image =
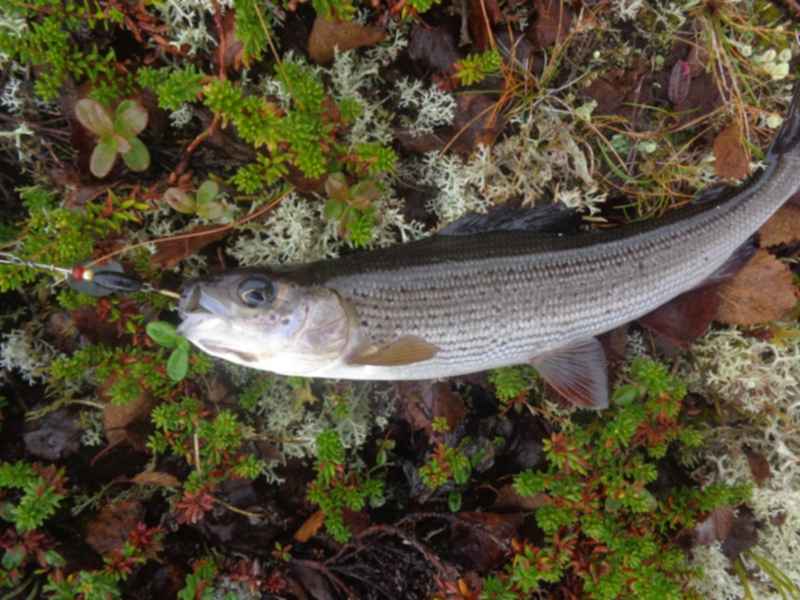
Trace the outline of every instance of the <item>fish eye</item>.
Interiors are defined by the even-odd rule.
[[[270,305],[275,297],[274,287],[271,281],[260,277],[248,277],[241,282],[238,287],[238,293],[239,297],[244,304],[251,308],[256,308]]]

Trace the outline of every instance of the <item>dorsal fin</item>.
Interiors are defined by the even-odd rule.
[[[438,231],[438,235],[445,235],[449,236],[466,235],[491,231],[526,231],[534,233],[564,234],[577,232],[581,217],[577,211],[555,204],[550,204],[529,208],[521,208],[502,206],[495,208],[484,214],[478,213],[469,213],[454,221]]]

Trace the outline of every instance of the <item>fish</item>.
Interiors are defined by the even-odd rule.
[[[426,239],[288,268],[272,267],[237,269],[188,281],[182,288],[178,309],[181,319],[178,331],[203,352],[241,365],[284,375],[340,379],[397,381],[448,378],[511,365],[530,364],[565,398],[579,406],[601,410],[609,405],[609,383],[606,353],[598,336],[636,320],[663,332],[686,327],[687,311],[699,307],[694,295],[734,274],[753,255],[755,232],[800,189],[800,86],[796,86],[786,117],[766,155],[764,168],[739,188],[711,188],[686,205],[657,218],[626,226],[569,233],[574,215],[551,206],[544,209],[503,209],[463,217]]]

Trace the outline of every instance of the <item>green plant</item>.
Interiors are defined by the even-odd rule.
[[[371,204],[379,197],[381,192],[376,182],[368,179],[349,186],[343,173],[339,172],[328,175],[325,184],[325,190],[328,197],[325,208],[326,216],[339,222],[342,237],[350,240],[355,246],[360,247],[366,246],[373,239],[375,220],[375,209]]]
[[[221,199],[217,199],[219,192],[219,185],[212,180],[207,180],[199,186],[194,198],[178,187],[171,187],[166,190],[163,197],[166,202],[177,211],[186,214],[195,214],[210,221],[219,220],[229,221],[232,217],[232,210]]]
[[[524,397],[530,391],[538,377],[534,369],[530,366],[522,365],[521,366],[507,367],[492,370],[489,374],[489,382],[494,386],[496,397],[505,405],[509,405],[514,401]]]
[[[79,122],[88,130],[98,136],[99,140],[92,153],[90,160],[90,170],[97,178],[103,178],[110,172],[116,160],[117,154],[121,155],[128,168],[138,172],[146,170],[150,164],[149,152],[143,142],[136,136],[146,128],[148,120],[148,112],[139,102],[132,100],[124,100],[117,105],[113,119],[105,107],[97,101],[90,98],[83,98],[76,103],[75,114]]]
[[[93,96],[102,101],[108,101],[125,93],[129,83],[116,67],[116,56],[113,49],[101,50],[95,41],[100,34],[123,22],[124,15],[116,8],[92,1],[80,2],[73,0],[36,0],[30,3],[19,0],[10,0],[3,5],[3,18],[14,24],[14,18],[19,19],[17,27],[0,27],[0,54],[36,69],[34,90],[43,100],[50,101],[55,100],[61,92],[68,77],[72,77],[76,83],[90,82]]]
[[[308,500],[318,505],[324,514],[326,531],[337,541],[344,542],[350,538],[350,533],[344,521],[343,510],[361,511],[368,501],[375,506],[383,502],[383,480],[362,475],[355,471],[348,473],[345,468],[345,451],[338,434],[333,430],[325,430],[316,437],[317,455],[315,466],[316,476],[314,481],[310,483],[307,495]]]
[[[137,80],[141,86],[153,90],[158,98],[158,104],[160,108],[176,111],[183,104],[197,100],[202,91],[202,82],[205,75],[199,71],[196,66],[191,64],[182,68],[166,67],[158,69],[147,67],[140,68],[137,72]]]
[[[184,397],[179,402],[161,404],[152,411],[151,418],[156,430],[150,437],[147,444],[152,453],[161,454],[169,451],[184,458],[194,468],[185,482],[182,496],[175,505],[180,521],[197,523],[214,504],[213,491],[224,479],[235,478],[256,479],[265,469],[265,463],[242,450],[250,431],[231,411],[223,410],[214,415],[193,397]]]
[[[568,575],[581,583],[583,597],[598,599],[633,597],[646,599],[683,598],[683,589],[693,572],[684,553],[671,542],[676,532],[690,527],[715,507],[738,504],[749,495],[749,487],[714,485],[703,490],[679,488],[660,498],[647,488],[656,480],[659,460],[665,456],[670,444],[698,444],[701,440],[694,429],[678,420],[686,388],[662,364],[639,358],[630,367],[631,382],[616,389],[613,408],[591,423],[552,435],[544,444],[548,467],[543,471],[525,471],[515,478],[514,489],[523,496],[539,495],[543,505],[535,511],[536,522],[546,538],[542,545],[518,544],[512,561],[503,575],[488,578],[481,598],[491,600],[530,594],[544,583],[556,582]]]
[[[180,381],[187,375],[189,367],[189,361],[190,343],[186,338],[178,334],[176,328],[172,324],[162,321],[154,321],[147,324],[146,329],[147,333],[155,342],[164,347],[172,350],[167,360],[166,369],[168,376],[174,381]]]
[[[38,528],[50,517],[54,514],[66,496],[64,470],[20,461],[14,463],[0,463],[0,489],[18,489],[22,494],[17,503],[4,500],[0,506],[0,518],[12,522],[19,533],[26,533]]]
[[[475,54],[471,54],[456,63],[456,76],[462,85],[472,85],[481,81],[490,75],[497,73],[502,65],[502,58],[497,49],[492,49],[481,53]]]
[[[36,185],[18,189],[22,201],[28,212],[28,218],[17,227],[26,234],[13,245],[13,252],[22,258],[67,267],[71,267],[90,258],[96,242],[120,231],[125,223],[139,222],[139,212],[148,207],[134,198],[121,198],[109,192],[106,202],[92,202],[85,205],[82,210],[72,210],[61,205],[59,197],[53,192]],[[42,277],[52,278],[49,274],[38,270],[26,269],[8,265],[0,265],[0,291],[15,290]]]

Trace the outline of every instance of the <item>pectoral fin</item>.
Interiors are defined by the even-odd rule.
[[[579,406],[596,409],[604,409],[608,407],[609,397],[607,367],[605,353],[599,341],[593,337],[572,344],[564,348],[536,357],[530,361],[543,378],[566,399]]]
[[[424,361],[434,357],[439,351],[438,347],[417,336],[404,336],[393,341],[378,347],[370,346],[360,353],[350,358],[349,362],[354,364],[378,366],[400,366]]]

